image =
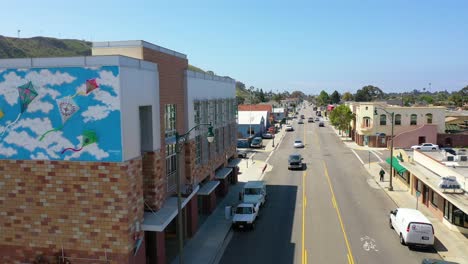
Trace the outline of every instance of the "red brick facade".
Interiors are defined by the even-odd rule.
[[[28,161],[0,160],[0,203],[2,207],[0,221],[0,263],[10,263],[31,262],[39,255],[54,256],[61,252],[62,246],[67,257],[95,258],[104,259],[106,253],[111,263],[129,263],[132,258],[130,253],[134,245],[134,221],[142,222],[143,214],[143,204],[141,159],[135,159],[130,161],[121,163],[76,162],[64,161]]]
[[[165,164],[164,160],[161,160],[164,154],[161,150],[160,152],[148,152],[144,153],[142,159],[143,189],[145,204],[145,209],[159,210],[162,206],[165,200],[167,192],[167,183]],[[146,208],[148,206],[151,208]]]

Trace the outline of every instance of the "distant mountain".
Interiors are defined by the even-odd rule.
[[[9,58],[47,57],[83,56],[90,56],[91,54],[92,43],[88,41],[72,39],[61,39],[46,37],[19,38],[0,36],[0,59]],[[205,71],[190,64],[187,69],[194,71],[206,73]]]

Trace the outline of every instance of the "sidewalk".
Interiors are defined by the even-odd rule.
[[[261,180],[265,172],[269,171],[267,161],[255,160],[255,156],[248,159],[242,159],[239,164],[240,172],[238,178],[239,182],[235,185],[230,185],[228,195],[221,200],[218,200],[218,204],[215,210],[207,219],[192,238],[186,242],[183,253],[184,263],[209,264],[219,262],[223,252],[223,248],[229,243],[231,236],[231,219],[225,219],[225,206],[234,206],[239,203],[238,196],[245,182],[253,180]],[[276,134],[275,143],[275,148],[280,144],[284,136],[284,128]],[[265,146],[265,151],[271,152],[275,149],[272,147],[272,141]],[[171,262],[174,264],[178,263],[178,256]]]
[[[464,235],[457,231],[452,231],[433,214],[428,208],[423,205],[419,204],[417,209],[420,211],[431,221],[434,227],[436,238],[435,248],[440,256],[445,260],[456,262],[460,264],[468,264],[468,239]],[[389,186],[390,168],[389,164],[380,164],[376,162],[371,162],[373,163],[363,165],[364,167],[373,178],[378,186],[393,200],[397,207],[410,208],[416,208],[416,197],[410,194],[410,188],[398,179],[398,174],[392,178],[393,191],[388,190]],[[345,142],[351,138],[341,137],[336,129],[334,127],[333,129],[349,148],[356,149],[380,149],[378,148],[371,148],[359,146],[354,142]],[[384,182],[379,182],[379,172],[382,167],[386,172]]]

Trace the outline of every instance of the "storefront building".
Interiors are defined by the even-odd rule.
[[[446,155],[441,154],[441,152],[426,152],[414,151],[413,153],[402,150],[398,150],[394,152],[399,163],[394,164],[394,171],[397,178],[408,186],[411,194],[415,196],[421,206],[426,206],[431,212],[451,229],[459,231],[468,235],[468,197],[467,193],[468,175],[468,167],[465,161],[453,162],[447,160]],[[402,171],[400,167],[404,168]]]

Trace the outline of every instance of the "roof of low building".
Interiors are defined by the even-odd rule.
[[[274,112],[273,111],[272,105],[266,104],[244,104],[242,105],[238,105],[238,111],[267,111],[270,113]]]
[[[263,119],[264,123],[267,118],[268,112],[266,111],[238,111],[238,124],[260,124],[258,123],[262,122],[262,117]]]

